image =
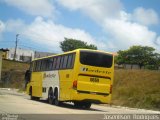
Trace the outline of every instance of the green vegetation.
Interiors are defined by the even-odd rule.
[[[143,66],[147,66],[144,68],[151,69],[155,69],[157,70],[160,65],[160,54],[155,52],[155,49],[153,47],[143,46],[134,46],[130,47],[128,50],[124,50],[122,51],[123,50],[118,51],[118,55],[115,60],[116,63],[120,65],[121,64],[136,64],[140,66],[140,68]]]
[[[60,48],[63,49],[61,50],[65,52],[73,50],[80,48],[91,49],[97,50],[97,47],[95,45],[91,44],[89,45],[85,42],[80,40],[72,39],[65,38],[65,40],[61,42],[60,43]]]
[[[126,106],[131,107],[140,108],[144,108],[151,109],[160,110],[160,71],[142,70],[125,70],[121,69],[123,70],[115,70],[115,76],[113,86],[113,92],[112,101],[114,105]]]

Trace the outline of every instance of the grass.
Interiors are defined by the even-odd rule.
[[[149,109],[160,110],[160,71],[141,70],[124,70],[120,69],[122,70],[115,70],[115,76],[113,86],[113,90],[112,101],[114,105],[126,106],[130,107],[141,108]]]
[[[2,63],[2,71],[11,71],[9,70],[15,71],[13,70],[20,71],[25,71],[29,68],[29,64],[27,63],[20,62],[8,60],[3,60]]]

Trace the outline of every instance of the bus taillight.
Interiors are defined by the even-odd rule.
[[[77,81],[76,79],[73,83],[73,88],[76,89],[77,89]]]

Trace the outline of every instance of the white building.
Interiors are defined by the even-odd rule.
[[[16,54],[16,58],[15,59],[16,61],[29,62],[34,59],[37,58],[48,56],[53,55],[55,55],[55,53],[44,52],[40,52],[26,49],[18,48],[17,47]],[[14,59],[15,49],[16,48],[8,48],[9,52],[8,50],[6,59],[14,60],[12,59]]]
[[[30,62],[33,58],[34,60],[34,53],[36,53],[32,50],[29,50],[25,49],[17,48],[16,52],[16,56],[15,60],[17,61]],[[16,48],[9,48],[8,57],[8,59],[13,60],[14,59],[15,49]]]

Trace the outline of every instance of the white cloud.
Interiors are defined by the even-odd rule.
[[[6,27],[3,21],[0,20],[0,42],[2,39],[2,34],[5,30],[5,26]]]
[[[14,32],[19,33],[27,39],[28,39],[37,43],[39,43],[47,47],[48,47],[53,50],[60,51],[59,45],[61,45],[58,43],[64,40],[64,37],[69,38],[71,38],[81,40],[86,42],[90,44],[96,44],[96,42],[92,36],[88,33],[85,31],[81,29],[75,29],[69,28],[59,24],[55,24],[54,22],[49,20],[47,21],[46,21],[41,17],[37,17],[30,25],[24,24],[24,22],[20,20],[11,20],[6,23],[7,27],[7,30],[10,31]],[[17,29],[14,29],[15,28]]]
[[[18,8],[31,15],[39,16],[48,17],[53,17],[56,11],[54,6],[53,3],[52,4],[50,0],[2,0],[2,1],[11,6],[17,7]]]
[[[155,41],[158,46],[160,46],[160,36],[155,40],[157,41]],[[159,48],[160,50],[160,47]]]
[[[0,19],[0,35],[5,29],[5,25]]]
[[[157,13],[152,9],[147,9],[140,7],[139,7],[135,9],[132,18],[133,16],[133,20],[135,20],[135,21],[140,23],[144,25],[152,25],[160,23],[159,22],[159,17]]]
[[[57,0],[59,4],[64,5],[62,6],[66,7],[71,10],[79,10],[81,11],[85,14],[89,16],[96,21],[100,23],[101,23],[104,18],[107,17],[112,17],[116,18],[120,16],[120,11],[123,7],[120,1],[121,0]]]
[[[125,49],[129,47],[129,46],[136,45],[142,45],[155,46],[153,42],[156,38],[156,33],[149,30],[148,29],[147,27],[136,23],[132,23],[128,21],[120,20],[110,19],[106,19],[104,28],[105,28],[106,31],[109,32],[112,37],[115,41],[112,42],[117,45],[117,47],[121,49]]]
[[[13,19],[8,20],[5,24],[6,28],[5,30],[9,32],[14,32],[15,31],[22,32],[23,30],[24,28],[25,30],[25,25],[23,20],[19,19],[15,20]]]
[[[122,49],[126,49],[133,45],[145,45],[152,46],[156,48],[158,48],[159,47],[155,44],[154,44],[156,40],[158,41],[156,32],[149,30],[149,28],[145,25],[150,25],[157,24],[159,20],[157,13],[153,10],[151,9],[137,8],[135,9],[133,14],[131,13],[127,13],[123,7],[123,5],[120,0],[70,0],[58,0],[60,4],[67,8],[71,10],[79,10],[83,13],[91,18],[99,24],[104,30],[108,36],[106,37],[110,40],[104,41],[102,42],[106,45],[101,48],[103,48],[109,46],[113,48]]]

